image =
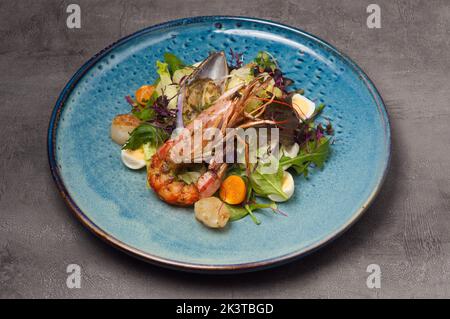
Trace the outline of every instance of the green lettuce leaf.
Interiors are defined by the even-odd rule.
[[[280,196],[283,198],[288,199],[287,195],[283,192],[282,188],[282,184],[283,172],[282,165],[278,165],[278,169],[276,173],[270,174],[265,174],[261,173],[259,169],[254,170],[250,175],[250,181],[253,191],[259,196],[266,197],[271,194],[275,194]]]
[[[159,96],[165,95],[169,101],[169,109],[175,109],[177,104],[178,85],[172,82],[171,76],[169,70],[168,64],[160,61],[156,61],[157,68],[157,72],[159,75],[160,80],[156,88],[156,91]]]
[[[168,69],[170,73],[171,77],[177,70],[184,68],[186,66],[184,62],[175,55],[171,53],[165,53],[164,56],[165,63],[168,65]]]
[[[201,175],[201,173],[196,171],[186,171],[188,172],[184,172],[177,175],[178,178],[187,184],[189,184],[196,183]]]

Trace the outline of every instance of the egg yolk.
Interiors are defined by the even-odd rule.
[[[142,148],[138,148],[140,149],[132,150],[127,150],[127,153],[132,157],[138,160],[144,160],[145,158],[144,152]]]

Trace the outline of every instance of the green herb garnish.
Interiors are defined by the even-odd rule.
[[[279,164],[282,167],[290,165],[294,168],[297,174],[302,174],[307,177],[309,165],[313,164],[320,168],[322,168],[330,152],[330,141],[327,137],[322,137],[321,139],[308,142],[300,151],[298,155],[294,158],[290,158],[285,156],[282,157]]]
[[[283,170],[281,165],[278,165],[278,169],[276,173],[270,174],[265,174],[261,173],[259,168],[253,171],[250,176],[250,180],[251,186],[255,193],[259,196],[267,197],[268,195],[275,194],[280,196],[285,199],[288,199],[287,195],[283,192],[282,187]]]
[[[171,53],[165,53],[164,55],[164,59],[168,66],[170,73],[171,77],[177,70],[184,68],[186,66],[184,62],[175,55]]]
[[[236,221],[241,219],[247,216],[248,214],[252,218],[253,222],[258,225],[261,223],[256,217],[253,212],[256,210],[269,208],[273,210],[277,209],[277,205],[273,202],[265,204],[266,203],[259,203],[247,204],[243,206],[230,205],[226,204],[230,212],[230,221]]]
[[[260,51],[257,55],[254,61],[258,66],[261,70],[265,71],[268,70],[273,71],[278,68],[274,58],[267,52],[263,51]]]

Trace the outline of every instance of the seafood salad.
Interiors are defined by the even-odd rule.
[[[326,105],[317,104],[305,96],[303,90],[295,87],[294,82],[284,75],[275,57],[268,52],[259,52],[252,60],[244,61],[243,55],[230,50],[228,55],[224,52],[214,52],[202,61],[189,66],[172,53],[166,53],[161,61],[156,62],[157,80],[151,84],[146,84],[137,89],[134,95],[125,97],[132,109],[129,113],[115,116],[111,125],[111,139],[121,146],[121,158],[124,165],[132,170],[146,169],[148,185],[162,201],[175,206],[193,206],[196,219],[211,228],[222,228],[232,222],[249,216],[255,224],[261,224],[257,216],[258,211],[266,209],[276,214],[287,215],[276,204],[288,200],[294,195],[295,183],[293,175],[300,175],[307,179],[311,169],[323,167],[330,153],[333,128],[329,120],[320,115]]]

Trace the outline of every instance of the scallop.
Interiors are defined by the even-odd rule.
[[[128,139],[131,132],[140,124],[140,120],[132,114],[120,114],[115,117],[112,122],[111,127],[111,137],[113,141],[120,145],[124,145]]]
[[[200,221],[206,226],[212,228],[221,228],[225,227],[230,217],[230,213],[227,207],[219,198],[215,197],[208,197],[198,200],[194,205],[195,217]]]

